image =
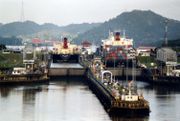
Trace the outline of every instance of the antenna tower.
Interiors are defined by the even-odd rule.
[[[167,36],[168,30],[168,20],[166,18],[165,23],[165,34],[164,36],[165,46],[169,45],[168,44],[168,40]]]
[[[24,22],[24,1],[22,0],[21,7],[21,16],[20,21],[23,22]]]

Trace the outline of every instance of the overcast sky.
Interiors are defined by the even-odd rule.
[[[88,23],[97,22],[103,22],[110,19],[111,18],[115,17],[125,11],[130,11],[135,9],[146,10],[151,10],[166,17],[172,18],[173,19],[180,20],[180,0],[23,0],[24,2],[24,20],[31,20],[36,22],[40,24],[47,23],[52,23],[60,25],[65,25],[73,23],[77,23],[90,22]],[[21,6],[22,0],[0,0],[0,23],[7,23],[15,21],[20,21],[21,19]]]

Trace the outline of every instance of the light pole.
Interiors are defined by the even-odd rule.
[[[128,58],[127,54],[128,54],[127,50],[127,46],[126,48],[126,81],[128,81]]]
[[[114,82],[115,80],[115,53],[114,55]]]
[[[107,57],[106,57],[109,52],[110,48],[108,46],[107,48],[107,52],[105,52],[105,66],[107,66]]]
[[[168,40],[167,36],[168,30],[168,19],[166,19],[165,22],[165,33],[164,37],[165,41],[165,46],[168,46]]]

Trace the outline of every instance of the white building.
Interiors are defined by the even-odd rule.
[[[15,75],[19,75],[26,74],[26,68],[22,67],[17,67],[13,68],[12,74]]]
[[[167,64],[177,64],[177,56],[176,51],[175,51],[170,48],[166,48],[168,47],[164,48],[161,48],[157,50],[157,60],[160,61],[161,61]]]
[[[172,71],[174,70],[176,65],[177,65],[177,56],[176,51],[172,50],[171,48],[166,47],[162,48],[161,48],[157,50],[157,56],[156,58],[159,63],[160,61],[159,66],[160,67],[162,72],[160,73],[167,75],[167,76],[172,75]]]
[[[136,49],[136,50],[138,57],[139,55],[142,56],[150,56],[151,52],[151,50],[154,50],[155,48],[155,47],[141,46]]]

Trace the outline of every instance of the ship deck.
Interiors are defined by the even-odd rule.
[[[78,63],[51,63],[50,66],[50,68],[78,68],[82,69],[84,67]]]

